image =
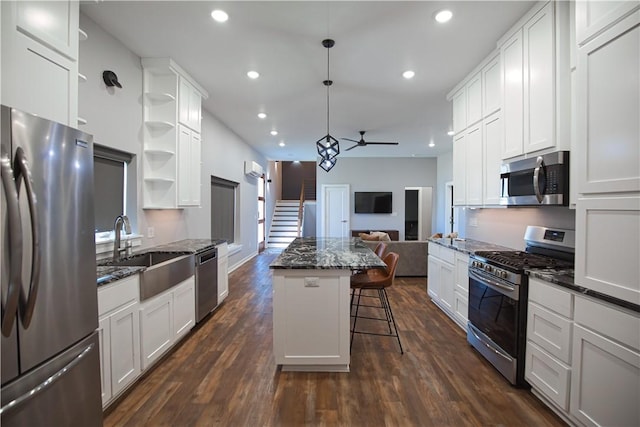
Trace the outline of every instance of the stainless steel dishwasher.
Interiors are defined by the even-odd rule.
[[[215,309],[218,303],[218,290],[217,275],[218,267],[217,248],[212,248],[196,254],[195,279],[196,290],[195,294],[196,312],[196,322],[200,322],[206,315]]]

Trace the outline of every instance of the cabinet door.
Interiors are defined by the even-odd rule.
[[[194,88],[192,88],[189,101],[189,122],[192,129],[196,132],[201,133],[201,96],[199,92]]]
[[[440,292],[440,261],[432,255],[428,255],[428,284],[427,286],[428,294],[433,300],[438,301]]]
[[[640,50],[640,10],[626,18],[579,49],[577,75],[577,101],[576,124],[578,176],[578,192],[583,194],[613,192],[640,191],[640,95],[640,62],[638,58]]]
[[[595,332],[576,324],[574,328],[571,392],[570,412],[583,424],[589,426],[640,426],[640,412],[638,408],[640,397],[640,353],[631,350]]]
[[[109,315],[99,319],[98,330],[98,337],[100,349],[100,366],[102,398],[102,405],[103,407],[110,401],[112,396],[111,383],[111,337],[110,320]]]
[[[228,255],[218,256],[218,300],[220,304],[229,294],[228,283]]]
[[[482,82],[481,73],[478,73],[470,79],[466,86],[467,102],[466,101],[467,113],[467,127],[479,122],[483,118],[482,109]]]
[[[469,281],[468,274],[469,256],[461,253],[456,253],[455,260],[455,266],[456,270],[455,275],[455,290],[463,295],[468,295],[468,291]]]
[[[193,276],[181,284],[173,289],[173,321],[174,325],[173,329],[176,340],[183,336],[191,330],[195,324],[195,280]]]
[[[502,158],[505,159],[523,154],[524,116],[523,108],[524,98],[524,70],[523,66],[524,62],[522,32],[523,31],[519,31],[506,41],[501,48],[502,78],[502,103],[504,123],[504,135],[502,153]]]
[[[555,88],[554,81],[555,71],[554,14],[553,3],[549,2],[545,7],[526,23],[523,29],[524,53],[524,73],[525,79],[524,112],[524,152],[527,153],[555,146]]]
[[[482,103],[483,117],[487,117],[501,109],[502,98],[501,81],[500,56],[498,55],[488,63],[482,70],[482,86],[483,90]]]
[[[190,128],[191,126],[190,119],[191,113],[190,109],[191,105],[190,104],[191,100],[192,86],[182,75],[179,79],[178,102],[178,119],[180,123]]]
[[[141,303],[140,316],[141,350],[142,362],[142,369],[145,370],[167,350],[171,347],[174,341],[173,322],[173,296],[170,291]]]
[[[501,112],[497,112],[492,116],[484,120],[482,124],[483,128],[483,164],[484,168],[483,179],[483,199],[482,203],[485,205],[499,205],[501,193],[501,182],[500,178],[502,162],[502,157],[501,152],[503,140],[503,134],[504,130]]]
[[[468,315],[468,294],[463,294],[455,290],[454,293],[454,298],[453,313],[458,324],[465,330],[467,329]]]
[[[139,306],[137,302],[125,307],[110,315],[111,343],[111,364],[112,394],[115,396],[136,379],[140,373],[140,363]]]
[[[453,178],[454,184],[453,193],[454,191],[453,202],[455,206],[462,206],[466,205],[466,154],[465,133],[458,135],[454,138],[453,147]]]
[[[191,204],[194,206],[200,206],[201,202],[201,139],[200,134],[192,133],[191,137],[190,158],[190,167],[191,175],[190,182]]]
[[[640,304],[640,284],[638,278],[638,261],[640,257],[640,242],[636,236],[640,236],[640,197],[614,197],[578,200],[576,212],[576,249],[575,284],[636,304]]]
[[[480,123],[468,129],[465,139],[465,145],[466,159],[465,163],[466,183],[466,205],[474,206],[482,205],[483,197],[483,168],[482,157],[483,159],[482,127]],[[455,181],[454,183],[454,193],[455,191]]]
[[[455,275],[455,270],[453,265],[441,261],[440,266],[440,301],[442,306],[451,313],[453,313],[454,299]]]
[[[453,107],[453,130],[456,135],[465,129],[466,129],[467,123],[466,112],[467,114],[466,99],[466,93],[464,88],[457,92],[454,96],[452,101]]]
[[[630,13],[635,9],[637,10],[639,6],[637,1],[622,1],[582,0],[576,2],[575,10],[576,32],[576,42],[581,45],[588,41],[624,16]]]

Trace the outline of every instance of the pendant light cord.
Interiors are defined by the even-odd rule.
[[[329,121],[330,119],[330,113],[329,115],[330,108],[329,93],[329,89],[331,84],[330,75],[330,48],[331,47],[327,48],[327,83],[328,81],[327,88],[327,138],[329,137],[330,129]]]

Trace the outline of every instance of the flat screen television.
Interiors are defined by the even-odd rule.
[[[392,213],[392,192],[354,192],[355,206],[355,213]]]

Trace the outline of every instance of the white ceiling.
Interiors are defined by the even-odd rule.
[[[320,42],[326,38],[335,39],[335,45],[330,51],[330,76],[334,83],[330,89],[330,134],[340,140],[341,156],[364,157],[431,157],[452,150],[452,138],[446,134],[451,125],[451,106],[444,96],[469,72],[496,47],[496,42],[534,3],[529,1],[342,1],[332,2],[298,1],[239,1],[223,2],[201,1],[106,1],[82,4],[80,10],[141,57],[171,57],[208,91],[210,96],[202,105],[249,144],[271,160],[316,160],[315,141],[326,134],[326,88],[321,82],[327,78],[327,50]],[[340,138],[359,139],[358,130],[365,130],[368,141],[398,141],[400,146],[366,146],[344,151],[353,144]],[[434,12],[449,8],[455,16],[448,24],[438,24],[433,18]],[[210,14],[213,9],[224,9],[230,19],[224,24],[213,21]],[[400,74],[410,68],[417,73],[412,80],[405,80]],[[261,78],[251,81],[245,74],[250,70],[258,70]],[[261,110],[269,115],[263,121],[256,116]],[[276,136],[269,135],[272,128],[280,133]],[[436,147],[427,147],[432,140]]]

